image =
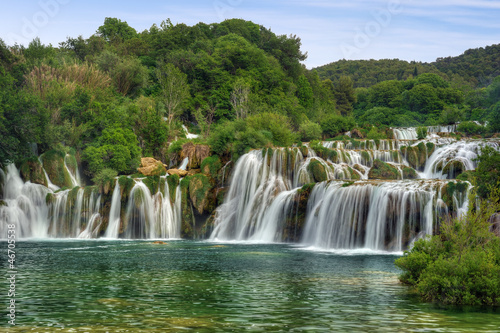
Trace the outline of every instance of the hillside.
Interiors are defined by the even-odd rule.
[[[500,74],[500,44],[473,49],[466,50],[462,55],[455,57],[438,58],[434,63],[410,62],[397,59],[367,60],[340,60],[320,67],[314,68],[318,73],[321,79],[329,79],[333,81],[337,80],[343,75],[349,76],[353,79],[355,87],[369,87],[377,83],[388,80],[405,80],[423,73],[435,73],[449,80],[454,77],[458,76],[473,86],[485,86],[491,83],[494,78]]]

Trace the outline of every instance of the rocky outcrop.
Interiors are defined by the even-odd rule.
[[[25,181],[29,181],[32,183],[48,186],[48,183],[44,173],[42,165],[38,159],[34,158],[35,159],[28,159],[23,162],[20,168],[20,172],[21,176]]]
[[[146,158],[141,158],[141,165],[137,170],[142,174],[146,176],[157,176],[165,174],[167,171],[163,163],[162,162],[150,157],[144,157]]]
[[[191,142],[188,142],[182,146],[181,155],[181,159],[189,158],[188,168],[192,169],[196,169],[200,168],[202,162],[205,158],[209,156],[210,148],[208,145],[196,145]]]

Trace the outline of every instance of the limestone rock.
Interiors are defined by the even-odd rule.
[[[167,171],[163,163],[153,158],[147,157],[143,158],[141,158],[141,166],[137,170],[142,174],[146,176],[155,176],[164,174]]]
[[[208,145],[196,145],[191,142],[188,142],[182,146],[181,159],[188,157],[189,161],[188,167],[191,169],[195,169],[200,168],[202,162],[205,158],[209,156],[210,149]]]
[[[166,172],[170,175],[177,175],[182,178],[183,177],[185,177],[188,173],[188,171],[187,170],[175,169],[170,169]]]

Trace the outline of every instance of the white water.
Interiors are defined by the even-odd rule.
[[[186,137],[188,139],[192,139],[200,137],[198,136],[200,135],[189,133],[189,132],[186,126],[184,125],[182,125],[183,130],[185,131]]]
[[[120,226],[120,222],[121,200],[120,202],[121,196],[119,183],[117,178],[116,183],[114,188],[112,197],[111,201],[111,205],[108,222],[108,227],[106,230],[104,237],[107,238],[118,238]]]

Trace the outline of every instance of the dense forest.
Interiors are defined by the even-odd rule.
[[[301,63],[308,54],[301,49],[301,39],[296,36],[277,35],[263,26],[239,19],[232,19],[219,23],[194,25],[172,24],[169,19],[140,33],[125,22],[115,18],[107,18],[90,38],[69,37],[57,46],[43,45],[37,38],[27,46],[0,44],[0,165],[20,161],[51,150],[62,151],[71,149],[81,163],[88,179],[98,179],[100,174],[134,174],[142,156],[153,157],[167,164],[183,142],[171,143],[184,137],[183,124],[192,132],[200,134],[198,141],[209,144],[212,153],[234,159],[252,148],[271,146],[288,146],[303,141],[334,138],[351,129],[359,137],[378,139],[387,137],[389,127],[449,124],[462,120],[465,133],[487,135],[498,131],[500,126],[500,108],[499,45],[467,51],[460,57],[439,59],[434,63],[410,63],[398,60],[340,61],[310,71]],[[486,128],[467,121],[490,121]]]

